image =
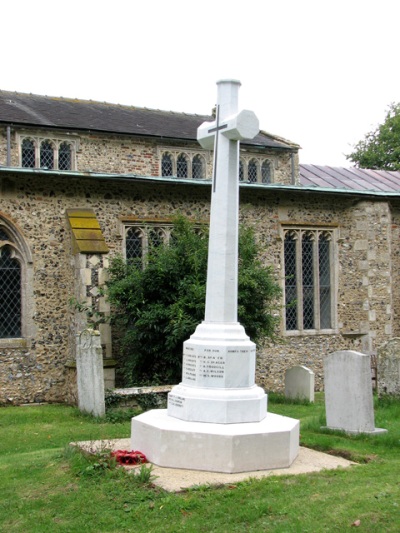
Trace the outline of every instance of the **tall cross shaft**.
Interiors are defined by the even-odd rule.
[[[198,140],[203,147],[208,148],[214,147],[214,169],[211,207],[205,319],[205,323],[237,323],[238,277],[238,230],[239,196],[239,140],[253,138],[259,131],[258,120],[252,111],[242,111],[238,114],[238,94],[240,82],[233,80],[223,80],[218,82],[217,119],[214,123],[203,123],[198,130]]]
[[[267,396],[262,388],[255,384],[256,347],[237,320],[238,226],[238,183],[239,143],[240,139],[253,138],[258,132],[258,122],[254,114],[248,111],[237,112],[238,81],[219,81],[217,115],[216,122],[203,124],[198,130],[198,140],[205,149],[214,149],[214,176],[212,193],[205,321],[197,326],[195,332],[183,344],[182,382],[172,388],[168,395],[168,409],[148,411],[132,419],[131,448],[143,450],[150,461],[160,466],[232,473],[288,467],[299,452],[299,422],[272,414],[267,415]]]

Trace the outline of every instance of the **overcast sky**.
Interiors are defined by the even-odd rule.
[[[351,166],[343,154],[348,154],[354,144],[384,119],[389,103],[400,101],[399,34],[400,0],[210,0],[71,0],[67,2],[44,0],[3,1],[0,9],[2,45],[0,89],[14,91],[85,99],[182,112],[208,114],[216,101],[216,80],[227,78],[240,79],[239,107],[255,111],[263,130],[286,138],[301,145],[300,162],[336,166]]]

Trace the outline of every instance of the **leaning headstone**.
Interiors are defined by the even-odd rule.
[[[77,354],[76,358],[77,376],[78,400],[78,406],[81,411],[97,416],[103,416],[105,413],[105,400],[102,350],[99,332],[94,330],[86,330],[77,336]]]
[[[168,394],[168,410],[151,410],[132,419],[131,445],[133,449],[142,451],[150,461],[160,466],[231,473],[289,467],[296,457],[299,449],[299,421],[267,412],[267,397],[263,389],[255,384],[256,347],[246,334],[237,317],[238,265],[239,171],[239,140],[254,138],[259,131],[258,121],[252,111],[238,111],[238,91],[240,83],[235,80],[223,80],[218,83],[218,96],[215,121],[203,123],[198,129],[198,140],[204,149],[214,149],[214,172],[212,184],[205,318],[190,338],[184,343],[182,382]]]
[[[313,371],[304,366],[296,366],[286,370],[285,375],[285,397],[292,399],[306,400],[310,402],[314,402],[314,386],[315,376]]]
[[[326,416],[327,428],[344,431],[348,433],[371,433],[375,434],[386,432],[386,429],[375,428],[371,379],[370,356],[354,351],[337,351],[327,356],[324,360],[324,375]]]
[[[377,386],[379,395],[386,394],[400,396],[400,338],[393,338],[387,342],[378,349],[377,376],[378,385]]]

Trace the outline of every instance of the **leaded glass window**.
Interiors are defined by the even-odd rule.
[[[54,167],[54,149],[52,145],[49,141],[44,141],[41,143],[40,150],[40,167],[42,168],[53,169]]]
[[[240,160],[239,163],[239,180],[240,182],[244,181],[244,165],[242,160]]]
[[[139,228],[132,227],[127,230],[126,235],[125,244],[126,250],[126,260],[133,260],[142,259],[143,255],[143,234]]]
[[[147,223],[143,224],[135,224],[131,226],[126,226],[125,231],[125,256],[127,261],[136,261],[138,265],[142,266],[146,264],[147,258],[149,253],[154,248],[156,248],[162,244],[169,242],[172,223],[164,226],[160,226]]]
[[[11,240],[9,236],[5,230],[1,227],[0,228],[0,241],[7,241]]]
[[[184,154],[180,154],[177,159],[177,177],[180,178],[188,178],[188,160],[186,155]]]
[[[315,287],[314,280],[314,258],[313,237],[312,233],[303,234],[302,245],[302,277],[303,299],[303,329],[314,329],[314,291]]]
[[[192,164],[192,178],[195,179],[203,179],[204,177],[204,170],[203,159],[200,155],[196,155],[193,159]]]
[[[162,161],[161,165],[162,169],[162,176],[172,176],[173,174],[173,165],[172,158],[170,154],[165,153],[162,157]]]
[[[319,238],[319,288],[320,294],[319,296],[321,312],[320,311],[321,319],[321,328],[324,329],[331,327],[331,295],[332,289],[330,279],[331,279],[330,256],[330,236],[327,234],[322,234]]]
[[[285,239],[284,246],[285,272],[285,295],[286,317],[286,330],[298,330],[297,321],[297,305],[296,301],[297,297],[297,281],[296,266],[297,262],[296,253],[296,234],[294,233],[288,232]]]
[[[285,229],[284,250],[285,278],[285,325],[286,331],[330,330],[334,328],[333,286],[334,282],[332,267],[333,241],[333,230],[307,229]]]
[[[269,184],[272,182],[271,173],[271,166],[270,161],[266,160],[262,162],[261,173],[261,177],[262,183]]]
[[[257,161],[253,159],[253,160],[250,161],[248,165],[248,182],[251,183],[256,183],[257,181]]]
[[[21,152],[22,159],[21,163],[23,168],[34,168],[35,166],[35,147],[33,141],[29,139],[24,139],[22,143]]]
[[[21,269],[19,261],[12,257],[11,247],[5,246],[0,249],[0,338],[17,338],[21,336]]]
[[[76,139],[64,139],[51,138],[43,139],[39,137],[28,137],[24,138],[20,135],[21,149],[21,166],[24,168],[39,168],[65,170],[74,170],[75,164],[75,156],[78,140]]]
[[[71,170],[71,146],[66,142],[62,142],[59,147],[58,160],[58,169],[61,170]]]
[[[149,245],[152,247],[157,247],[161,245],[164,241],[165,240],[165,236],[163,230],[160,228],[153,228],[148,231],[149,238]]]

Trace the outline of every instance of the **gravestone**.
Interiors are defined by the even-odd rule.
[[[378,349],[377,376],[377,386],[379,395],[386,394],[400,396],[400,338],[393,338],[387,342]]]
[[[371,379],[370,356],[354,351],[337,351],[324,358],[324,366],[325,399],[327,428],[344,431],[348,433],[365,433],[376,434],[386,432],[386,429],[375,428],[372,387]]]
[[[214,149],[214,168],[212,185],[205,318],[183,347],[183,365],[182,382],[168,394],[168,410],[153,410],[132,419],[131,448],[140,450],[153,462],[161,466],[224,472],[237,472],[289,467],[299,452],[299,421],[267,413],[267,395],[255,382],[256,348],[237,319],[239,187],[239,140],[253,138],[259,131],[258,121],[253,112],[247,110],[238,112],[238,91],[240,82],[232,80],[223,80],[218,83],[218,99],[216,109],[216,121],[203,123],[198,130],[198,140],[203,148]]]
[[[315,379],[314,372],[304,366],[296,366],[286,370],[285,375],[285,397],[293,399],[306,400],[310,402],[314,402],[314,383]]]
[[[97,416],[103,416],[105,413],[105,400],[102,350],[99,332],[94,330],[85,330],[79,335],[77,335],[77,352],[76,359],[77,377],[78,399],[78,406],[81,411]]]

